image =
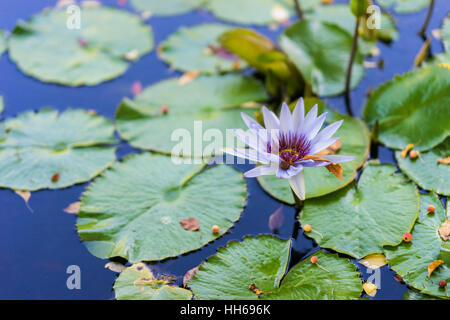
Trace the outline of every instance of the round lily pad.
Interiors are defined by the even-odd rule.
[[[350,155],[355,156],[355,160],[346,163],[342,163],[343,171],[343,176],[342,180],[337,179],[336,176],[325,168],[304,168],[305,175],[306,195],[306,199],[309,199],[322,196],[335,191],[344,187],[354,180],[358,169],[362,166],[368,155],[370,143],[370,134],[364,122],[359,119],[344,115],[341,115],[330,109],[327,118],[328,123],[344,119],[343,123],[334,136],[341,138],[342,146],[340,150],[335,154]],[[259,176],[258,181],[264,190],[277,199],[290,204],[295,204],[295,202],[288,182],[284,179],[280,179],[273,175]]]
[[[212,23],[208,24],[204,24],[191,27],[183,27],[179,29],[160,45],[159,56],[173,68],[184,71],[198,71],[206,73],[215,73],[239,69],[246,66],[243,61],[220,46],[217,40],[221,34],[234,28],[232,27],[217,23]]]
[[[339,94],[343,92],[345,88],[345,79],[352,46],[352,35],[337,25],[317,20],[309,20],[305,19],[300,21],[285,29],[279,40],[280,46],[301,72],[305,80],[311,85],[313,92],[320,96],[330,96]],[[352,71],[351,87],[354,88],[361,80],[364,75],[365,69],[363,65],[363,55],[359,48],[357,49]]]
[[[116,124],[120,135],[135,147],[170,154],[176,146],[183,144],[183,137],[188,136],[192,139],[190,144],[182,151],[183,156],[208,156],[215,151],[205,148],[212,142],[203,141],[203,148],[196,147],[194,139],[202,138],[197,135],[206,134],[207,129],[212,129],[211,133],[221,134],[224,140],[226,136],[226,129],[237,128],[244,128],[245,125],[239,114],[243,111],[250,113],[256,109],[238,107],[244,104],[268,99],[263,84],[254,78],[233,74],[221,76],[216,75],[206,76],[201,76],[186,84],[180,84],[179,80],[174,78],[160,82],[147,88],[133,100],[125,99],[120,104],[116,113]],[[161,112],[163,106],[167,107],[167,113]],[[199,133],[194,131],[200,131],[200,125],[203,131]]]
[[[404,300],[438,300],[437,298],[432,296],[420,293],[414,290],[408,289],[406,293],[404,293]]]
[[[224,20],[242,24],[247,24],[262,25],[282,22],[287,20],[294,14],[293,3],[287,0],[248,0],[244,1],[238,0],[229,0],[225,1],[221,0],[208,0],[206,4],[206,8],[219,18]]]
[[[49,108],[45,108],[36,113],[31,111],[23,113],[15,118],[6,119],[2,124],[5,129],[6,137],[0,141],[0,186],[17,190],[25,190],[32,191],[42,189],[56,189],[70,186],[77,183],[85,182],[96,176],[112,164],[115,160],[115,147],[106,145],[115,142],[113,135],[114,129],[110,121],[100,116],[91,114],[84,110],[75,110],[69,109],[62,113]]]
[[[153,37],[151,29],[137,16],[125,11],[102,6],[95,8],[80,8],[80,26],[77,30],[76,18],[72,21],[65,9],[57,9],[44,11],[34,16],[28,22],[19,22],[12,32],[9,42],[9,53],[10,57],[24,73],[45,82],[57,83],[71,86],[90,85],[95,85],[114,78],[124,73],[130,64],[129,60],[136,60],[153,48]]]
[[[191,300],[192,296],[192,292],[174,285],[170,285],[170,277],[155,277],[152,272],[148,269],[144,263],[137,263],[125,269],[115,281],[114,288],[117,300]]]
[[[408,182],[402,174],[395,173],[397,169],[391,165],[381,165],[370,163],[365,168],[357,184],[354,183],[339,191],[319,198],[305,201],[304,207],[299,219],[302,225],[310,224],[313,231],[308,233],[321,247],[328,248],[360,259],[370,254],[381,253],[384,245],[397,245],[401,243],[403,234],[410,231],[419,213],[419,197],[415,186]]]
[[[78,233],[90,252],[99,258],[122,257],[133,263],[141,261],[159,260],[169,257],[173,257],[199,248],[224,234],[239,218],[246,201],[246,184],[241,173],[228,166],[222,165],[206,168],[201,164],[179,164],[171,157],[147,153],[127,157],[122,163],[117,163],[92,183],[82,197],[77,224]],[[193,231],[182,228],[181,220],[195,218],[200,224],[199,230]],[[213,225],[219,226],[219,232],[214,234],[210,231]]]
[[[131,0],[131,4],[138,10],[143,12],[147,12],[152,15],[159,16],[165,16],[182,14],[190,11],[201,6],[204,0],[147,0]]]
[[[429,5],[430,1],[431,0],[378,0],[377,3],[382,6],[386,8],[394,7],[393,8],[396,13],[402,13],[404,14],[409,13],[413,13],[421,10],[425,8]]]
[[[286,272],[288,264],[291,242],[283,240],[267,235],[261,235],[256,238],[246,236],[242,242],[232,241],[225,247],[219,249],[217,254],[209,258],[200,267],[188,284],[194,293],[194,297],[201,300],[210,299],[234,299],[251,300],[266,299],[270,300],[279,299],[289,300],[324,299],[358,299],[362,290],[361,281],[354,265],[347,259],[341,259],[335,254],[331,254],[320,251],[313,254],[318,257],[321,267],[311,264],[308,257],[298,264],[281,280]]]
[[[5,52],[7,48],[6,33],[2,30],[0,30],[0,55],[2,55],[4,51]]]
[[[442,25],[441,32],[441,36],[444,46],[445,51],[450,52],[450,12],[444,19]]]
[[[431,64],[400,76],[396,76],[393,80],[383,84],[371,94],[363,111],[365,120],[372,126],[378,121],[379,141],[391,148],[398,149],[403,149],[409,144],[414,144],[418,152],[430,149],[442,142],[450,133],[450,96],[447,91],[450,86],[450,70],[442,66]]]
[[[446,216],[442,205],[438,197],[434,194],[421,194],[421,213],[418,220],[413,229],[411,242],[405,242],[396,247],[385,247],[384,251],[388,262],[392,269],[398,273],[404,280],[409,285],[418,290],[422,293],[442,298],[448,298],[444,289],[439,289],[438,282],[443,279],[450,282],[450,269],[448,264],[444,264],[440,266],[428,277],[428,266],[433,262],[439,259],[441,247],[444,242],[439,235],[438,231]],[[427,214],[427,208],[431,204],[435,205],[436,212]]]
[[[450,179],[450,164],[439,163],[438,160],[442,161],[446,158],[450,157],[450,138],[448,138],[443,142],[431,150],[420,153],[419,158],[413,159],[409,157],[404,158],[401,156],[401,152],[397,151],[395,155],[399,166],[402,171],[423,189],[433,191],[446,196],[450,196],[450,187],[449,183]]]

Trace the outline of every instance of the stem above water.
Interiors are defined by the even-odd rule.
[[[426,30],[429,22],[431,18],[432,13],[434,6],[434,0],[430,0],[430,2],[425,20],[421,28],[418,32],[419,35],[425,38]]]
[[[295,8],[296,13],[299,19],[302,19],[303,17],[303,12],[300,6],[299,1],[300,0],[294,0]]]
[[[303,205],[304,205],[302,200],[298,198],[298,197],[295,192],[294,192],[291,187],[291,191],[293,195],[295,202],[295,206],[297,210],[297,212],[299,212],[303,209]]]
[[[345,88],[345,100],[348,114],[353,117],[353,112],[351,107],[350,92],[351,77],[352,69],[353,64],[356,53],[357,47],[357,42],[359,34],[359,29],[361,18],[357,17],[359,18],[356,18],[355,30],[353,38],[352,48],[351,50],[349,62],[346,75]]]

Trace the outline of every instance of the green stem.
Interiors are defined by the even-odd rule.
[[[432,13],[434,6],[434,0],[430,0],[430,4],[428,8],[427,14],[424,22],[421,28],[418,32],[419,35],[423,37],[425,37],[427,27],[431,18]]]
[[[352,47],[348,66],[347,71],[345,85],[345,99],[346,103],[347,111],[349,115],[353,116],[352,107],[351,109],[350,90],[351,78],[352,68],[357,48],[357,42],[359,34],[359,29],[361,18],[358,17],[356,20],[355,29],[353,39]]]
[[[298,197],[295,192],[294,192],[291,187],[291,190],[295,201],[295,205],[298,212],[300,212],[303,208],[304,204],[302,200],[298,198]]]
[[[303,17],[303,12],[300,6],[299,1],[300,0],[294,0],[295,8],[295,10],[300,21]]]

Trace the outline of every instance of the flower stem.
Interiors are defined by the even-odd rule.
[[[300,212],[303,208],[304,204],[302,200],[298,198],[298,197],[295,192],[294,192],[291,187],[291,189],[295,202],[295,206],[298,212]]]
[[[430,2],[425,20],[421,28],[418,32],[418,34],[424,38],[425,38],[426,30],[429,22],[431,18],[432,13],[434,6],[434,0],[430,0]]]
[[[294,0],[295,8],[296,13],[299,19],[301,20],[303,17],[303,12],[300,6],[299,1],[300,0]]]
[[[359,29],[361,18],[356,18],[355,30],[353,38],[352,48],[351,50],[349,62],[347,70],[345,85],[345,100],[348,114],[353,117],[352,107],[351,109],[350,92],[351,76],[353,64],[357,48],[357,42],[359,34]]]

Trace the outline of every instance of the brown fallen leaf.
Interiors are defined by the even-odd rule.
[[[104,267],[114,272],[121,273],[125,268],[126,270],[126,266],[122,264],[117,262],[111,262],[113,261],[106,263]]]
[[[54,183],[58,182],[60,178],[60,174],[59,173],[55,173],[51,178],[51,182]]]
[[[340,139],[339,139],[327,148],[316,154],[319,155],[323,155],[334,154],[341,149],[342,145],[342,143]]]
[[[251,283],[248,287],[248,289],[255,293],[255,294],[260,295],[263,293],[264,293],[264,292],[258,289],[254,283]]]
[[[404,284],[405,283],[403,279],[400,275],[396,274],[395,273],[394,278],[396,281],[402,283],[400,284]]]
[[[284,220],[284,216],[282,208],[282,206],[279,207],[269,218],[268,227],[273,231],[279,229],[283,224]]]
[[[342,180],[343,173],[343,169],[342,165],[334,163],[332,163],[326,166],[326,168],[331,172],[340,180]]]
[[[25,203],[27,208],[33,213],[34,212],[30,206],[29,205],[29,201],[31,197],[31,192],[29,191],[25,191],[15,190],[13,191],[23,199]]]
[[[183,278],[183,286],[186,287],[189,280],[193,279],[194,276],[196,271],[198,271],[200,268],[200,266],[197,266],[187,271]]]
[[[402,158],[406,158],[406,157],[411,149],[414,147],[414,144],[408,144],[401,152],[401,156]]]
[[[450,238],[450,219],[447,217],[444,223],[443,222],[439,229],[439,233],[443,240],[446,241]]]
[[[198,220],[192,217],[188,217],[190,218],[180,220],[180,225],[186,230],[191,231],[195,231],[200,229],[200,224]]]
[[[441,164],[450,164],[450,157],[446,157],[446,158],[437,159],[437,162]]]
[[[440,265],[444,263],[444,261],[442,260],[436,260],[429,264],[428,269],[428,277],[430,277],[434,270],[440,266]]]
[[[78,214],[79,210],[80,210],[81,202],[79,201],[72,203],[66,208],[62,210],[65,212],[71,214]]]
[[[374,297],[376,295],[377,291],[377,287],[374,283],[370,282],[366,282],[363,284],[363,288],[364,290],[369,296]]]
[[[195,70],[194,71],[190,71],[185,73],[179,78],[178,83],[180,85],[184,85],[192,81],[199,76],[200,72],[201,71]]]
[[[385,265],[386,265],[386,259],[384,255],[382,254],[370,254],[359,261],[359,263],[360,263],[368,268],[375,269],[377,269]]]

